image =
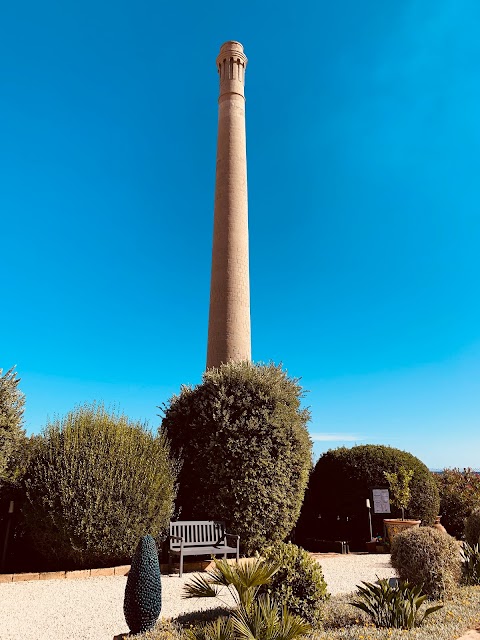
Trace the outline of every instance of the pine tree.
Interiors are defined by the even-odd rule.
[[[14,479],[15,475],[15,471],[13,463],[19,447],[25,436],[25,432],[23,428],[23,420],[25,397],[18,387],[20,381],[14,366],[2,375],[4,370],[0,369],[0,482]]]

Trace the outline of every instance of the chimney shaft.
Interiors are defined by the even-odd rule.
[[[214,220],[207,358],[207,368],[217,367],[226,362],[251,360],[248,221],[245,114],[244,82],[247,59],[239,42],[230,41],[222,45],[216,62],[220,79]]]

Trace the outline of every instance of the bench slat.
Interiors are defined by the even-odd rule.
[[[221,521],[170,521],[170,542],[169,565],[171,554],[180,556],[180,576],[182,576],[183,570],[183,557],[191,555],[221,555],[226,558],[228,555],[235,554],[238,562],[239,556],[239,539],[237,535],[237,547],[228,546],[225,534],[225,523]],[[175,537],[183,539],[181,540],[175,538]]]
[[[181,537],[184,539],[184,546],[202,546],[215,545],[223,537],[225,530],[225,526],[223,522],[211,521],[175,521],[170,523],[170,535]],[[176,548],[180,547],[180,542],[171,540],[171,548]]]

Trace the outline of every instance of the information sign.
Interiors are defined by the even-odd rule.
[[[372,489],[373,507],[374,513],[379,514],[387,514],[391,513],[389,495],[389,489]]]

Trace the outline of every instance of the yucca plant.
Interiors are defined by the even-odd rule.
[[[419,610],[426,600],[428,595],[422,593],[422,586],[401,581],[395,586],[391,586],[386,578],[375,584],[363,582],[364,587],[358,586],[358,599],[350,604],[368,614],[371,618],[376,627],[408,629],[412,629],[421,625],[427,616],[442,608],[444,604],[439,604]]]
[[[185,598],[216,597],[220,599],[221,587],[227,587],[237,606],[228,617],[222,617],[211,623],[191,628],[186,631],[188,637],[193,640],[293,640],[311,632],[311,625],[302,618],[289,612],[287,608],[278,604],[276,600],[268,595],[259,595],[260,588],[270,582],[271,578],[279,569],[279,564],[260,558],[254,558],[231,564],[224,560],[215,560],[215,568],[207,572],[206,576],[199,575],[194,577],[191,582],[185,585],[184,594]]]
[[[480,547],[478,543],[472,547],[468,542],[464,542],[462,550],[463,564],[462,568],[463,572],[463,580],[466,585],[480,585]]]

